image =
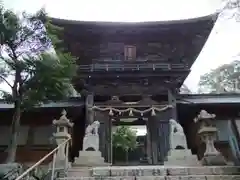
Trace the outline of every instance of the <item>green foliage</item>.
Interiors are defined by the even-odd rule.
[[[76,71],[75,59],[69,54],[65,53],[59,47],[61,42],[58,38],[61,29],[51,24],[44,10],[42,9],[34,15],[23,13],[19,16],[9,10],[5,10],[0,4],[0,83],[3,82],[9,86],[11,90],[10,92],[1,90],[2,96],[7,102],[14,104],[14,110],[12,118],[11,136],[8,148],[8,153],[7,162],[14,162],[15,160],[17,145],[17,138],[20,125],[21,112],[27,109],[40,104],[45,101],[62,99],[69,96],[72,91],[71,81]]]
[[[235,61],[231,63],[223,65],[214,70],[213,70],[209,73],[207,73],[204,75],[200,77],[199,88],[200,94],[201,92],[216,93],[235,93],[239,92],[240,78],[240,61]]]
[[[0,71],[0,81],[5,82],[12,90],[11,92],[1,91],[4,98],[9,102],[15,102],[16,100],[20,101],[21,107],[26,108],[31,107],[45,101],[61,99],[70,95],[71,91],[70,86],[72,77],[75,75],[76,69],[75,59],[69,53],[63,53],[62,49],[57,48],[62,42],[58,37],[62,29],[51,24],[44,10],[42,9],[34,15],[24,13],[20,16],[18,16],[10,10],[5,10],[4,8],[0,8],[0,24],[1,36]]]
[[[127,126],[119,126],[116,131],[116,132],[113,133],[113,147],[118,148],[119,148],[125,151],[134,150],[137,146],[137,139],[136,132],[131,129]]]

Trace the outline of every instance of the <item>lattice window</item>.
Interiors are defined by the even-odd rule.
[[[128,45],[124,46],[124,52],[125,60],[135,60],[136,58],[136,46],[131,45]]]

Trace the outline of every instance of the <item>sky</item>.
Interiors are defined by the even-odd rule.
[[[44,6],[50,16],[59,18],[68,19],[91,21],[156,21],[184,19],[198,17],[214,13],[220,6],[221,0],[143,0],[70,0],[66,1],[48,0],[3,0],[5,7],[12,9],[17,12],[26,11],[32,13]],[[221,65],[229,63],[235,59],[237,54],[239,54],[240,36],[240,24],[233,19],[228,18],[228,16],[220,16],[218,19],[208,40],[199,56],[195,62],[191,69],[192,70],[185,82],[192,92],[197,92],[199,80],[200,76]]]

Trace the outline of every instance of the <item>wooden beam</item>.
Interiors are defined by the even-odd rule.
[[[86,125],[88,125],[94,122],[94,113],[92,109],[94,102],[94,97],[93,93],[91,93],[87,95],[85,103],[86,105],[85,104],[86,108],[86,123],[87,121]]]
[[[177,116],[177,112],[176,97],[176,91],[175,93],[174,89],[168,89],[168,97],[169,105],[172,105],[173,107],[171,110],[171,117],[168,117],[173,119],[177,121],[178,121]]]
[[[107,95],[111,96],[118,95],[127,95],[136,94],[134,95],[149,94],[155,95],[162,94],[167,94],[166,89],[160,86],[147,86],[143,87],[139,86],[126,86],[128,85],[122,86],[120,85],[115,87],[105,86],[99,86],[91,87],[95,94],[100,95]]]

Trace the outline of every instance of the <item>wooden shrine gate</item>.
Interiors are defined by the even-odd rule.
[[[169,121],[171,114],[171,110],[165,110],[167,111],[159,112],[153,116],[149,116],[147,122],[146,120],[147,132],[147,149],[148,163],[151,164],[163,164],[167,157],[170,146],[169,141],[169,136],[170,130]],[[100,150],[102,153],[102,155],[107,163],[112,163],[112,122],[111,118],[107,112],[96,111],[95,114],[95,120],[98,120],[100,123],[99,135],[100,139]]]

